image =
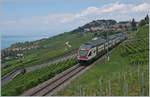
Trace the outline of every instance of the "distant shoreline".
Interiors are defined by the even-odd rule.
[[[51,37],[53,36],[1,36],[1,50],[4,49],[8,48],[13,44],[14,44],[18,42],[26,42],[26,41],[30,42],[38,40],[45,38]]]

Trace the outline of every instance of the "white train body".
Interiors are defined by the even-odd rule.
[[[111,49],[121,42],[127,38],[126,33],[117,33],[119,34],[110,35],[108,38],[109,41],[107,41],[107,40],[100,37],[96,38],[95,38],[89,42],[85,43],[86,44],[81,45],[78,51],[77,58],[79,62],[80,63],[84,63],[85,65],[85,62],[89,62],[94,60],[95,59],[96,59],[102,55],[106,53],[107,49]]]

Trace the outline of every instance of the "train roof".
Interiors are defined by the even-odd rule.
[[[122,31],[121,33],[117,33],[116,36],[120,36],[124,34]]]
[[[98,45],[102,44],[106,42],[106,39],[100,38],[102,37],[98,37],[96,38],[95,38],[92,40],[88,42],[87,42],[80,46],[80,48],[91,48],[97,45]]]
[[[107,38],[109,38],[109,40],[111,40],[117,37],[116,35],[111,35]]]
[[[112,35],[109,36],[109,40],[113,39],[119,36],[119,37],[125,35],[127,33],[123,32],[122,32]]]
[[[96,45],[100,45],[106,42],[107,40],[101,37],[97,37],[95,38],[94,38],[90,41],[85,43],[80,46],[81,49],[90,48],[92,48],[96,46]],[[108,38],[110,39],[108,40],[112,40],[117,37],[123,35],[123,33],[116,33],[118,34],[111,35],[110,34]]]

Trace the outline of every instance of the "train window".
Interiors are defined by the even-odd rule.
[[[93,50],[93,53],[96,53],[96,50]]]
[[[89,54],[87,55],[90,56],[91,56],[92,52],[91,54],[91,50]]]
[[[80,56],[86,56],[87,55],[87,51],[85,50],[80,50],[79,54],[80,52]]]

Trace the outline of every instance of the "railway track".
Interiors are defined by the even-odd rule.
[[[47,96],[55,94],[56,92],[62,89],[74,79],[79,76],[83,73],[88,70],[96,63],[101,60],[105,58],[105,56],[104,54],[101,58],[92,63],[91,64],[91,65],[86,66],[82,66],[79,64],[76,65],[57,75],[54,78],[50,79],[47,81],[27,91],[22,94],[22,96]],[[111,50],[110,54],[112,52]]]
[[[78,73],[85,69],[87,66],[81,66],[78,64],[76,65],[60,74],[61,75],[58,75],[55,77],[49,80],[42,84],[40,84],[42,85],[36,88],[36,86],[34,89],[30,90],[23,94],[25,96],[44,96],[51,92],[61,85],[62,84],[64,83],[74,76]]]
[[[69,82],[69,79],[71,81],[71,79],[76,78],[79,75],[85,72],[86,71],[91,68],[96,63],[101,60],[104,59],[106,56],[105,56],[106,54],[103,55],[98,59],[94,62],[87,66],[82,66],[80,64],[78,64],[57,75],[53,78],[48,80],[49,80],[23,93],[22,96],[46,96],[46,95],[52,95],[55,94],[55,92],[57,92],[57,89],[58,89],[58,92],[61,88],[64,88],[65,85],[62,87],[61,86],[64,84],[67,83],[67,81]],[[108,52],[111,53],[113,51],[113,49]],[[58,88],[61,87],[60,89]]]

